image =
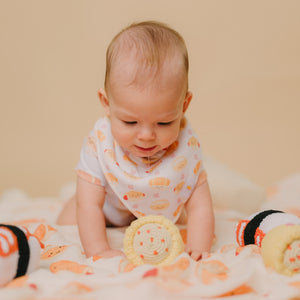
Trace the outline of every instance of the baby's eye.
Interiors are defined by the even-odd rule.
[[[171,125],[173,121],[169,121],[171,122],[159,122],[158,125],[165,126]]]
[[[127,125],[133,125],[137,124],[137,121],[122,121]]]

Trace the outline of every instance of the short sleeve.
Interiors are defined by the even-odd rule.
[[[106,180],[104,175],[100,164],[98,159],[97,146],[98,141],[97,139],[97,135],[95,134],[96,130],[94,128],[90,133],[85,139],[81,150],[79,163],[77,165],[75,169],[78,176],[84,180],[97,185],[105,186]]]

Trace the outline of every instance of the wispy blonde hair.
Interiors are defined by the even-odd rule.
[[[129,50],[135,49],[137,54],[137,61],[142,64],[142,67],[150,67],[152,70],[159,71],[165,59],[172,55],[179,53],[182,58],[183,71],[186,79],[186,84],[187,86],[188,78],[189,62],[187,49],[183,38],[178,32],[166,25],[166,24],[154,21],[144,21],[146,22],[135,23],[125,28],[115,36],[109,45],[106,54],[106,69],[104,86],[107,91],[108,88],[112,67],[120,53]],[[140,74],[136,74],[137,77]]]

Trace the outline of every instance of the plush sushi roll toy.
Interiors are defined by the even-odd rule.
[[[38,238],[31,234],[29,232],[25,227],[9,225],[0,224],[0,286],[4,286],[15,278],[20,277],[33,271],[37,266],[40,260],[40,253],[42,245],[38,239]]]
[[[300,220],[297,216],[276,210],[266,210],[252,215],[248,218],[240,221],[236,227],[236,238],[239,245],[244,246],[251,244],[255,244],[261,248],[262,257],[265,265],[284,275],[292,275],[300,272]]]
[[[135,265],[151,264],[154,265],[167,265],[174,261],[184,250],[184,244],[178,228],[173,222],[162,216],[157,216],[151,215],[149,216],[141,217],[131,223],[131,224],[126,230],[124,240],[124,251],[128,259]]]

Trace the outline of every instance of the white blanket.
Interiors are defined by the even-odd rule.
[[[138,299],[142,300],[151,299],[223,299],[292,299],[300,295],[300,273],[292,277],[283,276],[265,267],[258,247],[254,246],[239,247],[235,240],[235,225],[242,218],[247,216],[243,213],[227,209],[216,210],[216,239],[211,255],[207,259],[197,262],[192,261],[187,254],[181,254],[172,265],[163,267],[155,267],[151,265],[136,267],[124,258],[116,257],[111,259],[95,258],[86,259],[82,251],[76,226],[56,226],[55,220],[63,204],[63,200],[69,196],[72,187],[63,187],[61,195],[56,198],[44,198],[32,199],[20,190],[16,189],[5,192],[0,199],[0,223],[20,224],[26,226],[41,238],[46,247],[42,252],[39,267],[30,274],[14,280],[5,287],[0,289],[0,299],[132,299]],[[268,200],[262,204],[261,209],[281,209],[300,216],[300,174],[282,181],[278,184],[268,188]],[[108,237],[112,246],[121,249],[125,228],[108,229]],[[181,226],[181,232],[184,238],[185,228]]]

